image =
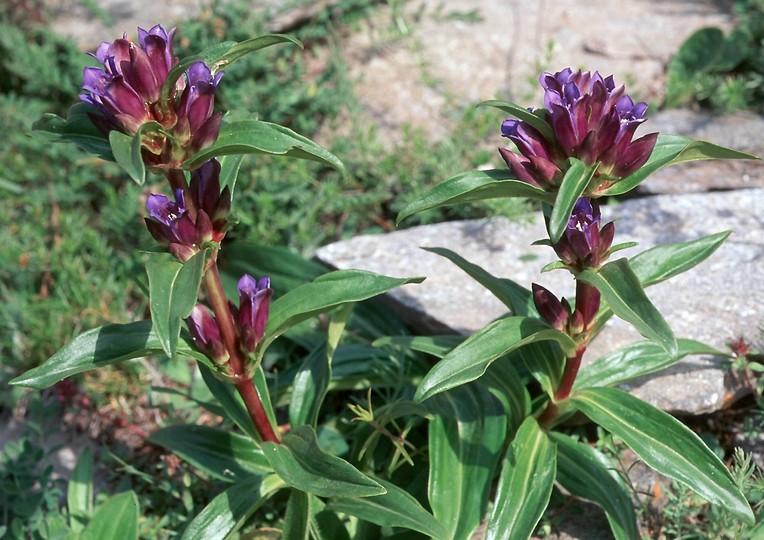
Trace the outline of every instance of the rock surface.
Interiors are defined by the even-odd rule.
[[[728,229],[733,233],[723,246],[701,265],[668,281],[649,288],[647,294],[664,315],[678,337],[697,339],[723,350],[727,342],[739,336],[756,337],[764,318],[764,242],[764,188],[700,194],[664,195],[631,200],[603,207],[603,220],[616,219],[616,242],[638,241],[639,247],[621,251],[619,256],[631,256],[652,246],[685,241]],[[452,222],[423,226],[382,235],[362,236],[320,248],[315,255],[324,263],[337,268],[359,268],[397,277],[419,275],[428,276],[422,285],[408,285],[391,293],[408,323],[423,333],[457,332],[470,334],[506,312],[504,305],[445,258],[423,251],[419,247],[447,247],[496,276],[512,279],[527,287],[532,282],[539,282],[559,296],[573,296],[574,280],[565,270],[539,274],[540,267],[556,259],[551,248],[529,244],[546,236],[541,216],[536,214],[530,222],[518,224],[502,219]],[[630,384],[632,393],[667,411],[695,414],[710,412],[726,406],[735,390],[718,358],[695,356],[684,360],[665,372]],[[610,350],[642,339],[628,324],[613,318],[593,343],[586,359],[591,360]]]

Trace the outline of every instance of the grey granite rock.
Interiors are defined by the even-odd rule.
[[[740,335],[757,338],[764,316],[764,188],[700,194],[664,195],[631,200],[602,208],[604,220],[616,219],[617,242],[638,241],[639,247],[620,252],[625,257],[656,245],[686,241],[724,230],[734,231],[724,245],[701,265],[673,279],[647,289],[648,295],[668,320],[678,337],[697,339],[722,349],[728,341]],[[502,304],[448,260],[418,248],[422,246],[447,247],[495,275],[510,278],[526,286],[535,280],[559,295],[573,295],[574,279],[564,270],[538,274],[540,267],[556,258],[549,247],[528,245],[546,235],[540,215],[534,215],[527,223],[513,223],[501,218],[476,221],[460,221],[412,228],[383,235],[362,236],[323,247],[316,254],[317,258],[335,268],[360,268],[394,276],[428,276],[421,285],[407,285],[391,293],[402,317],[421,333],[436,333],[452,330],[468,335],[506,312]],[[629,388],[636,395],[670,412],[705,413],[724,407],[734,391],[718,358],[695,356],[682,361],[666,372],[632,383]],[[594,359],[600,354],[642,338],[627,324],[613,318],[593,343],[584,360]]]
[[[696,140],[702,140],[737,149],[760,157],[764,156],[764,140],[758,135],[764,132],[764,117],[750,112],[738,112],[727,115],[716,115],[712,113],[687,110],[668,110],[649,115],[648,121],[641,126],[637,135],[656,131],[678,135],[684,135]],[[670,193],[681,193],[764,187],[764,161],[742,160],[713,160],[679,164],[659,170],[639,186],[638,191],[643,194]]]

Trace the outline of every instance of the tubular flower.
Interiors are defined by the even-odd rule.
[[[82,101],[95,107],[98,112],[90,115],[94,123],[104,134],[114,129],[133,136],[145,124],[156,121],[162,129],[147,129],[142,137],[144,162],[153,168],[176,168],[191,155],[214,142],[220,129],[221,113],[213,114],[214,94],[223,72],[214,75],[203,62],[196,62],[175,83],[166,100],[162,100],[162,91],[170,71],[179,61],[173,55],[173,40],[175,29],[166,32],[159,24],[147,31],[138,27],[139,40],[137,44],[127,39],[126,35],[112,42],[103,42],[92,55],[101,63],[102,67],[85,67],[83,74],[83,93],[80,97]]]
[[[655,145],[658,134],[654,132],[632,141],[638,126],[645,121],[646,104],[634,102],[625,92],[624,85],[616,86],[612,75],[604,78],[598,73],[575,71],[567,68],[554,74],[543,72],[539,80],[545,91],[544,98],[545,108],[544,117],[554,135],[554,140],[546,140],[544,136],[525,122],[509,119],[502,124],[502,135],[513,141],[521,155],[515,154],[505,149],[500,150],[502,156],[519,179],[541,187],[552,187],[558,185],[567,167],[567,159],[574,156],[588,165],[598,164],[598,189],[602,189],[635,171],[647,161]]]
[[[585,198],[581,198],[577,202],[562,237],[553,247],[562,262],[572,269],[577,271],[589,268],[598,268],[607,257],[615,232],[614,223],[610,222],[600,229],[601,217],[598,204]]]
[[[188,327],[197,346],[200,351],[219,365],[225,364],[229,358],[229,354],[222,342],[220,331],[217,322],[214,317],[205,306],[198,304],[192,310],[190,317],[186,320]]]
[[[183,263],[203,248],[207,242],[219,243],[225,235],[227,229],[231,203],[230,189],[226,186],[221,193],[219,180],[220,164],[215,160],[210,160],[192,173],[190,186],[184,189],[182,185],[174,189],[174,201],[161,194],[150,194],[146,206],[149,216],[145,221],[149,232],[160,244],[167,245],[171,253]],[[173,171],[177,174],[182,175],[181,171]]]
[[[270,280],[268,275],[257,280],[246,274],[239,281],[237,285],[240,300],[238,311],[234,314],[239,328],[242,349],[249,354],[255,352],[263,336],[268,318],[270,301],[273,291],[270,286]]]

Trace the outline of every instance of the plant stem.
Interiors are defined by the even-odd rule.
[[[238,344],[238,337],[234,319],[229,307],[221,281],[216,261],[213,259],[204,277],[204,281],[209,301],[216,318],[223,342],[230,356],[229,364],[234,385],[242,398],[255,426],[264,441],[279,443],[279,438],[269,420],[255,386],[252,378],[247,371],[246,359],[240,350]]]

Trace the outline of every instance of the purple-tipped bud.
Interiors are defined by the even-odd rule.
[[[193,154],[214,142],[220,130],[221,114],[213,114],[215,90],[223,72],[215,74],[202,62],[196,62],[189,67],[184,77],[180,77],[170,89],[166,100],[161,99],[169,71],[179,62],[173,55],[174,28],[168,33],[159,24],[147,31],[138,27],[139,40],[137,44],[124,37],[113,42],[103,42],[93,55],[103,66],[87,67],[83,73],[83,89],[82,100],[98,109],[99,113],[91,115],[92,122],[105,134],[114,129],[132,135],[148,122],[158,122],[164,132],[152,130],[143,134],[143,158],[147,165],[157,168],[176,168]]]
[[[263,336],[268,318],[270,301],[273,292],[270,286],[270,278],[266,276],[256,280],[251,276],[245,274],[239,281],[237,286],[240,300],[237,318],[241,340],[241,345],[245,352],[251,353],[255,352]]]
[[[600,230],[601,217],[598,204],[585,198],[580,198],[575,205],[567,226],[560,240],[553,246],[560,259],[569,267],[575,270],[582,270],[586,268],[598,268],[606,258],[614,235],[614,225],[611,221]]]
[[[229,354],[222,342],[220,331],[217,322],[214,317],[207,308],[198,303],[193,309],[190,316],[186,321],[195,343],[199,350],[217,364],[221,365],[228,361]]]
[[[563,304],[558,298],[543,286],[533,283],[532,288],[533,300],[536,308],[543,319],[555,328],[561,331],[565,329],[570,315],[570,309],[567,303]]]
[[[185,188],[185,179],[180,171],[173,172],[171,180],[178,186],[174,191],[175,202],[161,194],[150,194],[146,205],[149,216],[145,221],[149,232],[160,244],[168,246],[170,251],[175,257],[184,262],[203,248],[206,243],[211,242],[219,243],[226,234],[231,204],[230,190],[226,187],[221,194],[219,176],[221,168],[217,160],[213,159],[205,163],[191,174],[190,186]]]

